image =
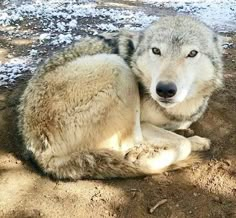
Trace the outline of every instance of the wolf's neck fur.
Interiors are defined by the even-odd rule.
[[[173,120],[180,121],[189,121],[193,122],[199,119],[206,109],[208,102],[209,97],[198,96],[197,97],[190,99],[186,100],[171,108],[166,108],[168,109],[163,108],[157,104],[162,112],[169,118]]]

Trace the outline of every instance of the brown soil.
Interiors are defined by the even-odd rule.
[[[17,134],[17,124],[16,109],[19,97],[26,83],[30,76],[21,77],[13,87],[0,89],[0,217],[97,217],[164,217],[192,217],[201,218],[210,217],[214,218],[221,217],[236,217],[236,51],[235,47],[226,50],[224,57],[225,63],[225,87],[213,96],[208,111],[201,120],[194,124],[193,128],[198,135],[209,137],[212,141],[212,148],[208,153],[208,157],[190,168],[155,176],[135,179],[99,181],[55,182],[44,176],[30,163],[22,161],[20,157],[21,145],[20,139]],[[156,209],[153,213],[149,215],[149,209],[162,199],[167,199],[166,203]],[[236,34],[233,35],[234,46],[236,43]]]

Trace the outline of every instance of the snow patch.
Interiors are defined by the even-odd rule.
[[[172,8],[179,13],[188,14],[199,19],[218,31],[225,32],[232,31],[236,31],[236,0],[204,0],[206,1],[200,0],[176,0],[172,1],[162,0],[142,0],[142,2],[164,8]]]
[[[32,69],[36,59],[41,52],[39,49],[42,46],[51,46],[55,47],[64,46],[71,43],[75,40],[79,40],[81,36],[89,34],[95,35],[105,31],[108,32],[118,31],[122,28],[133,30],[140,30],[159,18],[158,16],[150,16],[142,11],[113,8],[102,8],[96,0],[35,0],[31,2],[19,4],[19,1],[14,1],[18,4],[12,4],[13,1],[7,1],[0,13],[0,26],[9,28],[3,34],[9,38],[29,38],[33,37],[37,40],[32,47],[27,58],[26,56],[27,61],[23,58],[9,60],[9,62],[4,64],[0,64],[0,86],[9,84],[15,81],[18,77]],[[206,0],[176,0],[172,1],[160,0],[141,0],[147,4],[162,8],[173,8],[177,13],[184,14],[189,14],[198,18],[217,30],[224,31],[236,31],[236,0],[218,0],[214,1]]]
[[[28,57],[23,57],[21,58],[12,58],[8,63],[2,64],[0,62],[0,86],[7,86],[10,82],[10,84],[15,82],[18,77],[25,73],[34,70],[32,69],[34,68],[29,66],[29,62],[31,62]]]
[[[66,44],[70,44],[73,40],[73,38],[71,34],[69,33],[67,34],[61,34],[52,41],[51,44],[57,46],[57,45]]]

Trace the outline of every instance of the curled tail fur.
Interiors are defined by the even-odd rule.
[[[72,153],[67,156],[59,157],[54,156],[46,163],[42,163],[44,172],[56,179],[67,179],[71,180],[86,179],[99,179],[116,178],[120,178],[135,177],[144,175],[141,169],[133,163],[129,161],[125,160],[123,156],[117,152],[113,151],[105,150],[98,150],[96,151],[88,151],[76,152]]]
[[[152,172],[149,173],[140,166],[132,162],[125,159],[124,156],[117,152],[108,150],[98,150],[96,151],[90,151],[74,152],[67,156],[59,157],[53,156],[47,163],[43,163],[44,172],[51,176],[55,179],[67,179],[71,180],[88,179],[100,179],[123,178],[129,178],[162,173],[166,171],[172,171],[191,166],[195,163],[199,162],[203,158],[202,153],[197,152],[192,154],[185,160],[177,162],[173,164],[154,173]]]

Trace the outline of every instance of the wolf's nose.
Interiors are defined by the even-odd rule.
[[[172,82],[158,82],[157,86],[156,87],[156,93],[161,97],[165,98],[169,98],[173,97],[176,93],[177,92],[177,88],[175,84]]]

